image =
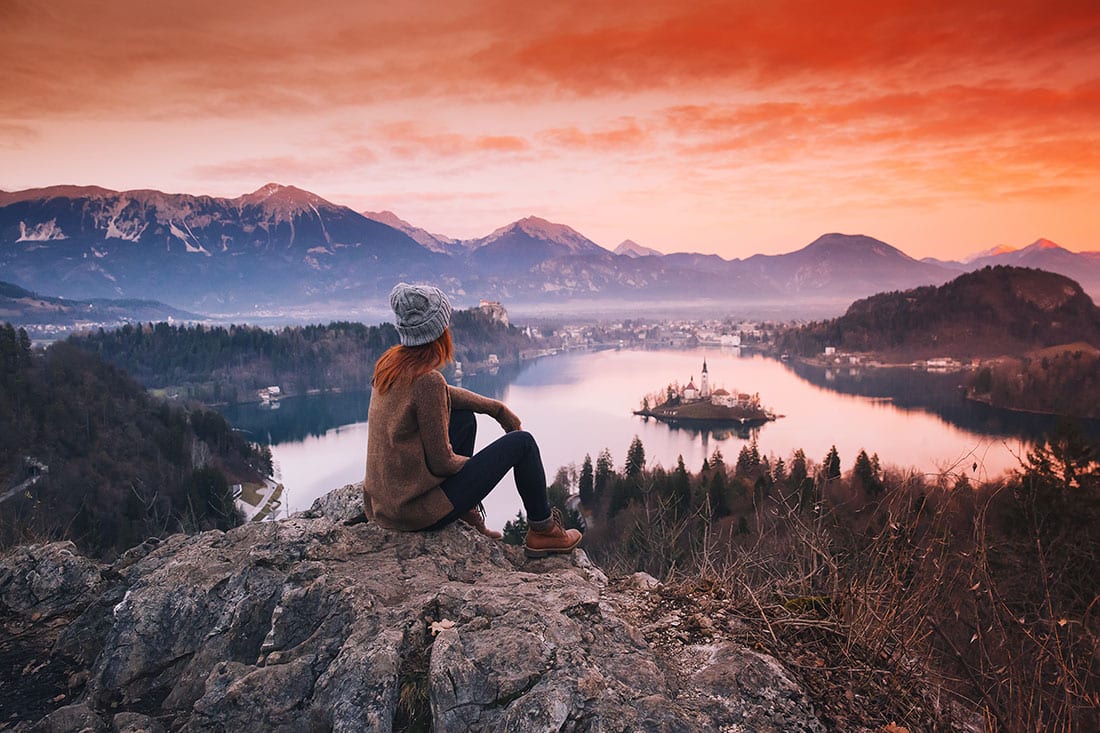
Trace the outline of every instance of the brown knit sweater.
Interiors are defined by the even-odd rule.
[[[448,434],[450,410],[468,410],[493,416],[506,431],[519,429],[520,421],[503,403],[447,384],[441,373],[433,370],[416,378],[410,385],[394,387],[384,394],[373,391],[368,414],[368,435],[366,473],[363,488],[365,513],[383,527],[400,530],[418,530],[430,526],[452,511],[453,506],[439,487],[443,479],[458,472],[468,459],[452,452]]]

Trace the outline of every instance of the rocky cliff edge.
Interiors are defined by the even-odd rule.
[[[581,550],[567,557],[527,561],[520,551],[457,524],[437,533],[399,533],[348,520],[359,511],[359,487],[347,486],[318,501],[311,510],[282,521],[147,542],[108,566],[80,556],[71,543],[22,546],[0,559],[0,675],[0,730],[34,731],[394,731],[824,731],[804,693],[776,660],[732,642],[722,617],[696,619],[697,634],[679,634],[676,613],[655,620],[641,612],[656,583],[644,576],[611,583]]]

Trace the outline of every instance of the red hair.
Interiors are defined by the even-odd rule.
[[[396,345],[387,350],[376,362],[372,385],[382,395],[395,386],[404,386],[410,384],[418,377],[451,361],[454,355],[453,342],[448,328],[435,340],[426,344],[415,346]]]

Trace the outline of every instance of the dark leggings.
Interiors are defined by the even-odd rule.
[[[529,520],[536,521],[548,518],[551,513],[547,495],[545,474],[538,446],[531,434],[525,431],[515,431],[506,434],[473,455],[477,427],[475,413],[465,410],[457,410],[450,413],[449,437],[453,452],[470,458],[459,472],[447,478],[440,486],[454,508],[448,515],[426,529],[433,530],[442,528],[478,505],[492,490],[510,469],[514,469],[515,482]]]

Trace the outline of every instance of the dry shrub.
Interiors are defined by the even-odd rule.
[[[1015,497],[1007,482],[972,489],[965,481],[946,474],[929,481],[922,475],[887,470],[882,494],[871,498],[843,479],[816,482],[817,503],[800,509],[797,493],[779,486],[765,495],[733,500],[730,516],[715,519],[705,498],[689,513],[675,513],[660,491],[643,485],[641,499],[610,518],[595,517],[585,545],[613,574],[642,570],[673,583],[718,586],[744,621],[753,642],[767,648],[800,675],[835,730],[852,726],[852,710],[863,710],[861,725],[899,725],[915,730],[953,730],[964,724],[999,731],[1100,731],[1097,666],[1100,613],[1095,579],[1081,577],[1080,566],[1095,568],[1096,546],[1087,534],[1047,536],[1012,528]],[[1047,544],[1072,542],[1074,536],[1086,555],[1071,563],[1065,547],[1056,552]]]

